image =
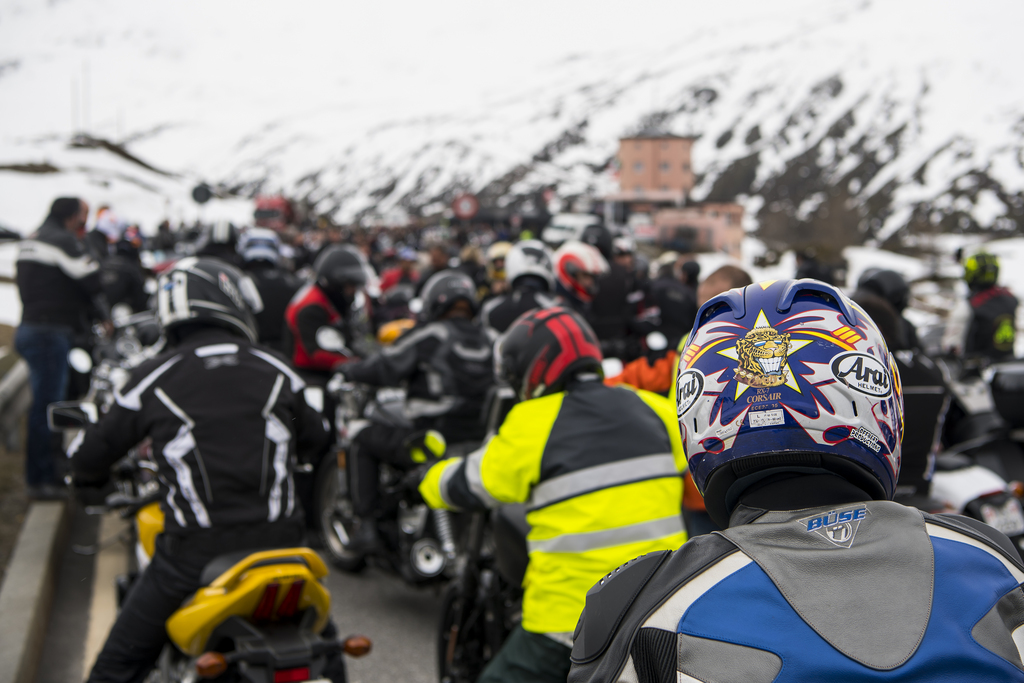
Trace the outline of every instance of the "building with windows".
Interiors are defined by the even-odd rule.
[[[618,161],[620,191],[616,198],[620,201],[645,201],[683,203],[694,184],[694,175],[691,168],[690,155],[694,138],[660,133],[645,133],[640,135],[621,139],[619,144]]]
[[[733,203],[701,203],[689,199],[696,180],[691,163],[691,151],[695,138],[659,132],[647,132],[620,139],[617,157],[619,191],[606,197],[606,216],[627,225],[638,240],[654,242],[683,253],[717,251],[738,258],[744,232],[742,227],[743,207]]]

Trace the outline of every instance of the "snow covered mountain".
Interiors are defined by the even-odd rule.
[[[694,198],[729,199],[740,194],[767,245],[912,241],[917,233],[984,229],[1010,233],[1024,228],[1024,84],[1018,40],[1024,5],[1013,0],[947,4],[916,0],[668,2],[395,2],[231,0],[179,0],[162,4],[115,0],[0,0],[0,222],[25,230],[37,224],[50,197],[76,191],[146,222],[197,215],[187,191],[200,179],[249,195],[259,189],[305,197],[340,220],[421,212],[467,189],[499,202],[552,185],[562,197],[604,192],[616,184],[610,168],[619,136],[651,127],[700,138],[692,151],[699,182]],[[69,146],[74,131],[119,143],[146,167],[93,141]],[[216,202],[204,212],[247,213],[249,204]]]

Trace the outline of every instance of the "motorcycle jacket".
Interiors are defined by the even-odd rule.
[[[637,333],[643,337],[653,331],[660,331],[667,337],[669,348],[675,348],[688,334],[694,323],[698,307],[694,290],[673,277],[669,276],[656,279],[647,284],[644,301],[644,313],[634,326]]]
[[[312,282],[298,291],[288,305],[285,314],[285,347],[290,350],[290,359],[293,365],[301,371],[329,372],[339,365],[353,360],[353,356],[339,349],[351,341],[351,324],[337,309],[320,287]]]
[[[597,289],[586,316],[598,338],[603,342],[624,339],[630,334],[630,323],[635,315],[629,300],[635,288],[635,278],[631,272],[619,264],[612,264],[609,271],[600,276],[597,281]]]
[[[254,281],[263,304],[263,309],[255,314],[260,342],[275,350],[287,352],[283,347],[283,341],[286,311],[292,298],[301,286],[301,281],[296,276],[268,261],[260,260],[247,263],[244,270]]]
[[[407,386],[405,416],[419,428],[432,428],[441,432],[450,443],[481,439],[483,435],[482,407],[487,393],[493,382],[493,356],[492,345],[486,333],[477,325],[466,319],[454,318],[435,321],[412,329],[404,334],[392,345],[362,361],[346,365],[342,371],[348,380],[376,386]]]
[[[514,289],[511,293],[494,297],[483,304],[481,315],[481,320],[487,329],[499,333],[504,333],[517,318],[524,313],[538,308],[545,309],[561,304],[559,298],[546,292],[539,291],[529,286],[522,286]]]
[[[22,323],[68,327],[77,332],[89,331],[90,318],[106,319],[110,315],[101,282],[100,265],[76,236],[57,222],[48,219],[30,239],[21,241],[17,262],[17,281],[23,308]]]
[[[969,300],[972,313],[965,340],[964,349],[964,356],[983,356],[993,361],[999,361],[1013,358],[1016,327],[1016,318],[1017,300],[1006,288],[993,286],[973,293]]]
[[[614,567],[640,554],[679,547],[686,539],[681,516],[682,478],[685,462],[674,409],[668,399],[646,392],[606,386],[596,379],[576,382],[564,391],[517,403],[508,415],[496,436],[466,458],[447,458],[430,469],[419,487],[424,500],[433,508],[474,509],[526,502],[527,508],[529,562],[524,579],[523,628],[529,632],[549,634],[564,642],[578,620],[588,588]]]
[[[1024,568],[1009,539],[989,527],[964,517],[928,514],[887,500],[768,513],[740,505],[727,530],[696,538],[677,551],[654,553],[632,560],[597,582],[586,596],[586,608],[575,632],[569,683],[735,681],[750,683],[795,683],[809,681],[970,681],[974,683],[1024,681],[1021,647],[1013,637],[1024,623]]]
[[[108,413],[78,436],[67,450],[76,482],[99,485],[107,480],[111,465],[147,436],[152,439],[152,453],[158,467],[164,495],[161,501],[167,533],[189,533],[212,527],[284,520],[302,513],[297,503],[292,475],[294,454],[318,453],[328,442],[328,427],[320,413],[307,405],[303,393],[306,384],[280,357],[227,331],[205,327],[186,336],[181,344],[135,369],[127,383],[115,392],[115,402]]]
[[[930,358],[917,351],[901,350],[894,353],[902,388],[905,427],[902,448],[901,466],[897,483],[897,497],[910,496],[927,496],[929,492],[929,483],[935,464],[935,455],[938,449],[950,398],[942,372]]]

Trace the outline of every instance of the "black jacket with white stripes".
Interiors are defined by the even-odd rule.
[[[204,327],[190,334],[175,348],[139,366],[119,391],[109,412],[78,436],[68,450],[76,483],[97,485],[108,480],[111,465],[147,436],[152,438],[152,450],[164,489],[162,502],[166,532],[182,534],[210,527],[282,520],[301,515],[292,480],[293,455],[319,452],[326,444],[329,428],[320,413],[307,405],[303,392],[305,384],[280,356],[223,330]]]
[[[445,319],[415,327],[404,334],[391,346],[364,360],[343,365],[339,371],[349,380],[376,386],[407,386],[406,416],[419,428],[437,428],[450,443],[475,440],[483,438],[484,426],[482,411],[487,393],[494,381],[492,347],[489,337],[479,325],[464,319]]]
[[[77,332],[88,331],[90,318],[99,319],[107,318],[109,314],[102,288],[99,264],[82,243],[74,234],[55,221],[47,220],[32,237],[21,242],[17,263],[17,281],[23,306],[22,323],[68,327]]]

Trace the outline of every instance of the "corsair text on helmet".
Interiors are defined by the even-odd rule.
[[[899,471],[903,425],[903,401],[898,372],[880,333],[867,314],[835,288],[814,280],[783,280],[758,283],[714,297],[703,305],[680,359],[676,400],[681,433],[691,473],[710,514],[719,524],[725,526],[741,494],[752,485],[776,475],[827,473],[842,477],[876,499],[892,499]]]

